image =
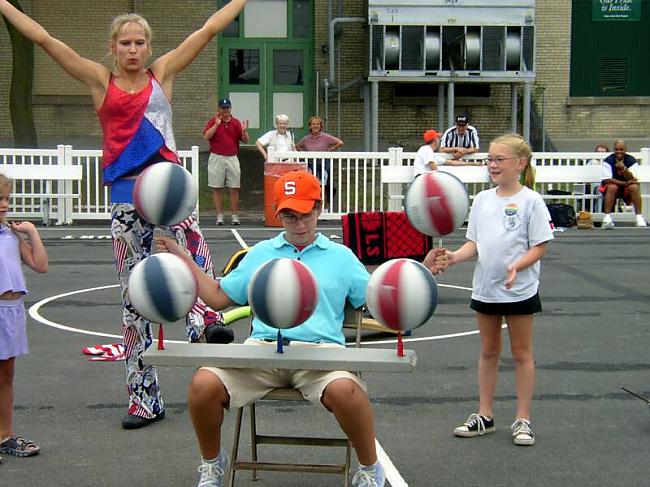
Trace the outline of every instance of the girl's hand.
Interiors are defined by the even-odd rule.
[[[516,278],[517,272],[516,268],[514,264],[512,264],[507,267],[507,278],[505,282],[505,285],[506,289],[510,289],[514,283]]]
[[[449,262],[448,254],[452,254],[447,249],[440,247],[433,249],[428,253],[423,262],[423,265],[429,269],[431,273],[435,275],[445,271],[448,267],[450,265]]]
[[[32,232],[36,230],[35,226],[31,222],[25,221],[12,221],[10,224],[12,231],[28,235],[32,233]]]
[[[159,236],[154,238],[156,252],[166,252],[170,253],[174,255],[181,256],[185,255],[185,251],[173,238]]]

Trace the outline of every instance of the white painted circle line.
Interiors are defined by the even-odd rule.
[[[102,337],[113,338],[121,340],[123,339],[123,335],[117,335],[71,327],[49,320],[41,315],[39,311],[42,306],[57,299],[77,294],[112,288],[119,287],[119,283],[113,285],[101,286],[92,288],[88,288],[69,292],[49,297],[38,302],[31,306],[28,311],[29,315],[35,320],[45,325],[65,331],[82,334]],[[169,340],[165,340],[170,343],[187,343],[183,341]]]
[[[119,284],[109,285],[82,289],[48,297],[36,303],[29,308],[28,312],[31,317],[42,324],[65,331],[82,334],[119,339],[123,339],[123,335],[119,335],[111,334],[67,326],[50,320],[42,316],[39,311],[41,307],[57,299],[87,292],[119,287]],[[478,334],[478,330],[442,335],[413,338],[404,338],[403,342],[414,342],[440,340],[450,338],[454,338]],[[396,339],[385,340],[364,342],[364,344],[375,345],[396,343]],[[471,288],[443,284],[439,284],[439,286],[471,291]],[[183,341],[169,340],[165,340],[171,343],[187,343]]]
[[[408,487],[408,485],[399,472],[380,444],[378,440],[375,440],[377,457],[385,471],[386,477],[391,487]]]

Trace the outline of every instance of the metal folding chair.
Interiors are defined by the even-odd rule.
[[[344,476],[343,486],[348,487],[352,449],[350,441],[346,437],[338,438],[327,438],[312,436],[294,436],[266,435],[258,432],[255,402],[247,406],[250,418],[251,452],[251,461],[240,460],[239,453],[244,407],[237,410],[229,479],[228,486],[233,487],[235,483],[235,475],[238,470],[252,470],[252,480],[259,480],[258,471],[277,471],[339,474]],[[258,446],[263,444],[305,446],[344,447],[346,451],[344,461],[340,463],[324,464],[264,462],[258,459]],[[356,309],[348,305],[345,310],[344,327],[356,329],[356,346],[360,348],[361,340],[362,314],[361,308]],[[261,401],[269,400],[282,401],[306,401],[298,390],[293,388],[277,388],[268,393]]]

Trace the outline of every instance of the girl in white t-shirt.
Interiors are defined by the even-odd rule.
[[[495,431],[493,415],[493,398],[496,389],[501,342],[502,322],[506,321],[514,360],[517,397],[517,410],[515,421],[511,426],[513,442],[518,445],[533,445],[535,441],[530,422],[530,413],[535,377],[535,371],[532,348],[532,327],[534,313],[541,311],[541,303],[538,293],[540,260],[546,252],[547,244],[553,237],[550,215],[540,195],[531,189],[534,177],[531,161],[532,154],[529,145],[518,134],[508,134],[495,139],[490,146],[486,161],[490,177],[496,187],[480,192],[475,198],[470,215],[466,237],[468,241],[457,250],[433,249],[424,261],[426,266],[440,270],[478,256],[473,278],[473,292],[470,306],[476,313],[481,345],[478,367],[479,393],[479,409],[453,432],[459,437],[474,437]],[[525,186],[519,181],[522,174]]]

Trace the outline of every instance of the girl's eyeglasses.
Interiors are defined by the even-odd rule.
[[[496,163],[498,165],[502,164],[505,161],[509,160],[516,159],[516,157],[498,157],[494,158],[489,156],[482,160],[484,164]]]

